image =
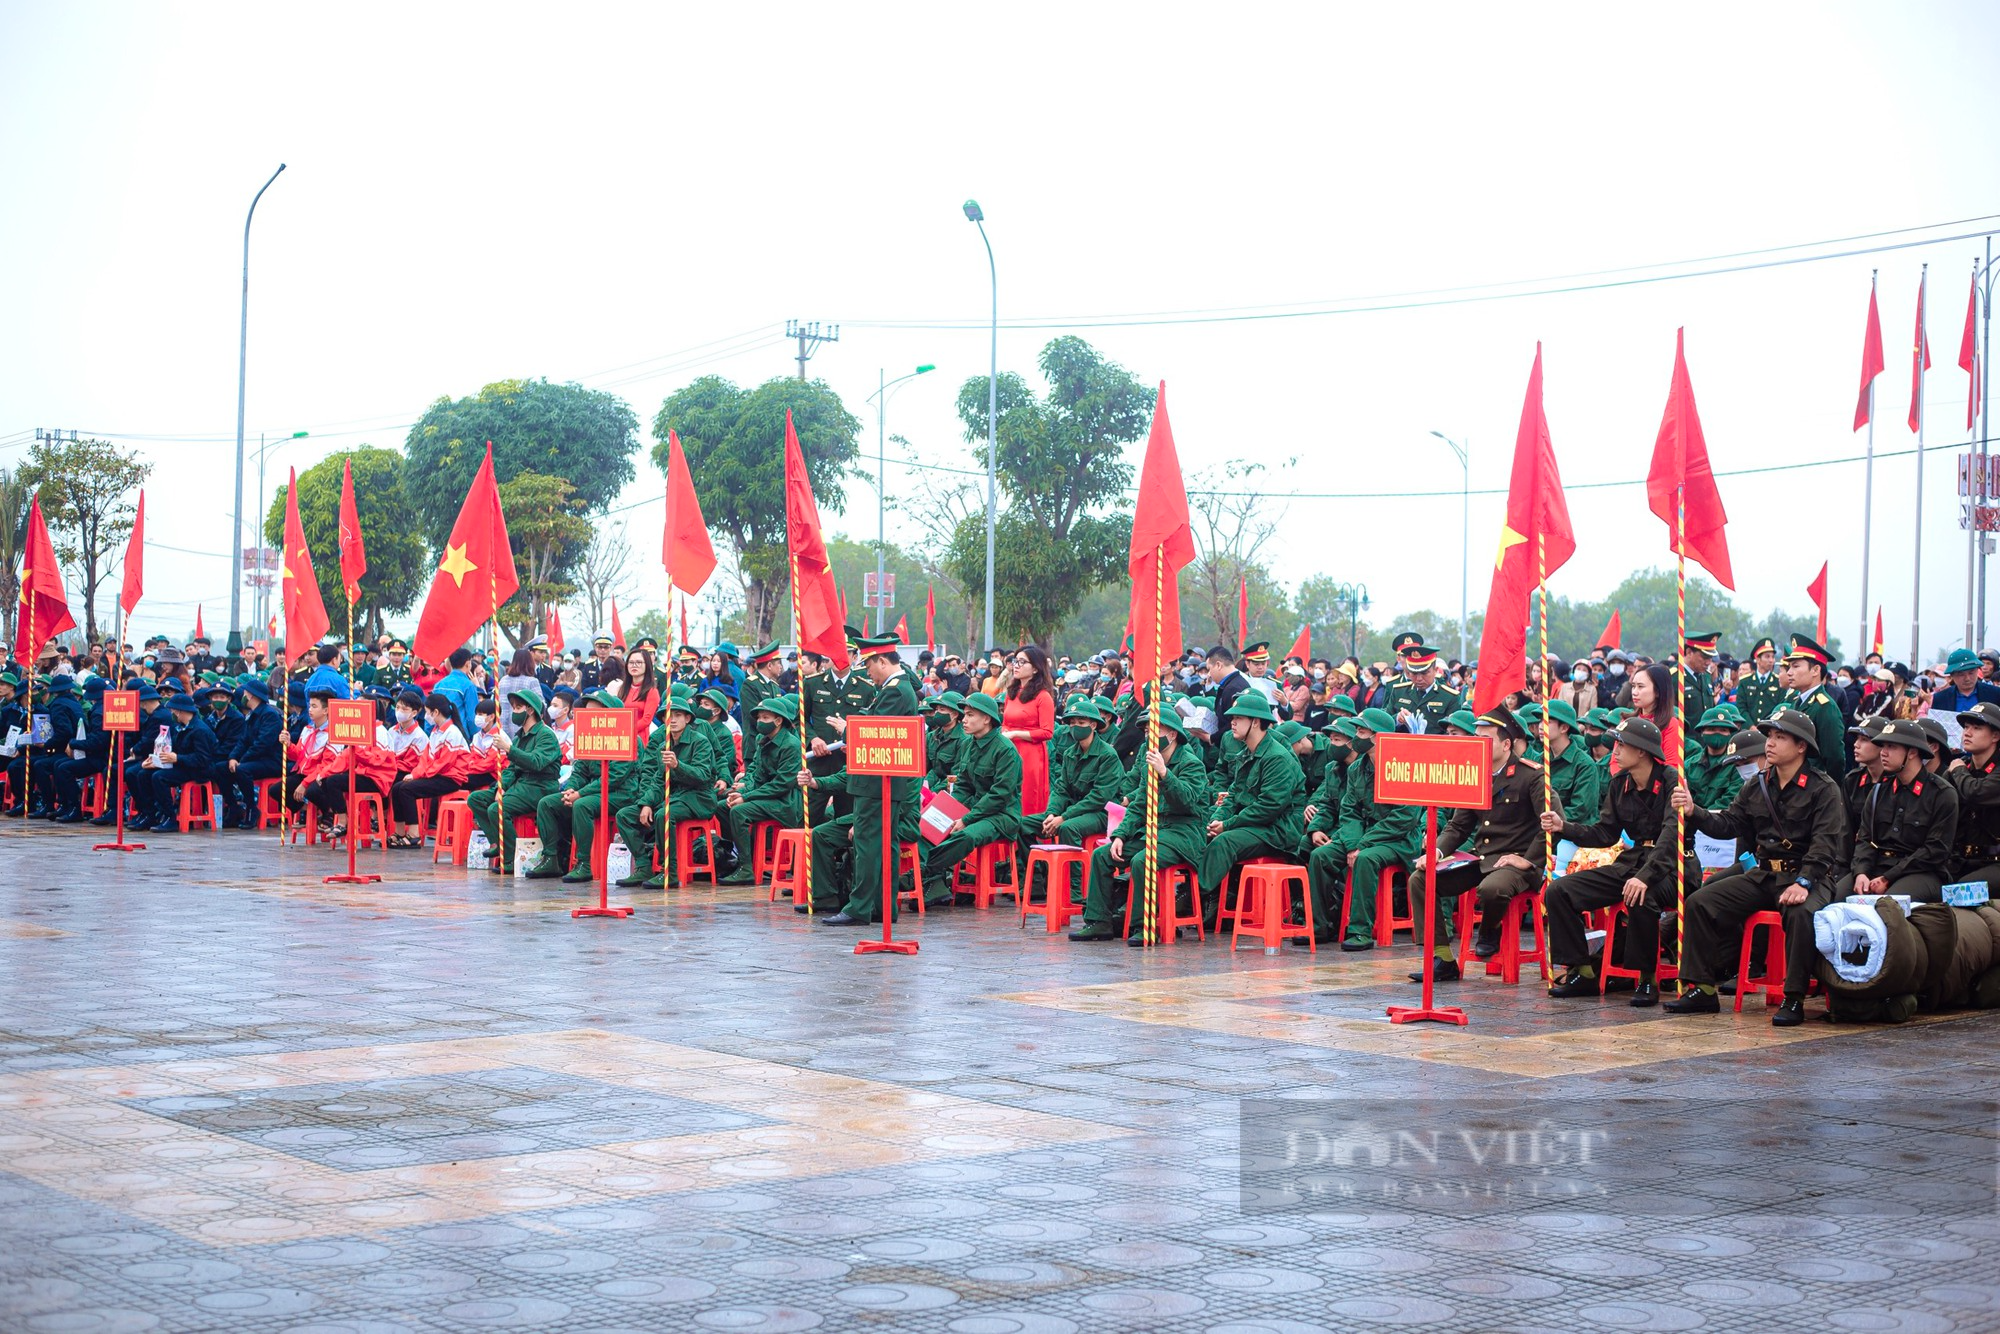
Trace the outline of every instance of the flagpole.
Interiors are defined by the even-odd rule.
[[[1926,303],[1928,265],[1926,261],[1920,273],[1919,320],[1917,343],[1913,354],[1917,381],[1915,401],[1917,424],[1915,521],[1913,528],[1913,586],[1910,664],[1921,663],[1920,630],[1924,480],[1923,470],[1926,426],[1924,362],[1927,349],[1927,332],[1923,322]]]
[[[1674,675],[1676,689],[1674,719],[1678,726],[1680,744],[1675,755],[1680,784],[1686,783],[1686,727],[1684,718],[1686,702],[1685,660],[1686,644],[1686,556],[1685,453],[1682,449],[1679,456],[1680,474],[1676,487],[1677,633]],[[1685,905],[1686,811],[1677,806],[1675,860],[1677,958],[1684,959],[1687,939]]]
[[[1872,490],[1874,454],[1873,441],[1875,430],[1875,386],[1877,377],[1870,377],[1867,387],[1868,412],[1864,490],[1863,550],[1860,584],[1861,598],[1859,643],[1865,652],[1870,643],[1868,619],[1869,582],[1872,532]],[[1871,303],[1873,299],[1876,271],[1871,271]]]
[[[1163,624],[1164,546],[1162,542],[1155,547],[1155,568],[1153,658],[1151,662],[1150,701],[1147,730],[1148,758],[1146,768],[1145,875],[1142,938],[1148,945],[1154,943],[1158,933],[1156,897],[1158,893],[1158,821],[1159,775],[1150,762],[1151,752],[1158,750],[1162,686],[1160,680],[1164,664],[1160,662]]]
[[[288,770],[289,749],[291,742],[289,731],[289,670],[282,661],[277,665],[280,678],[279,691],[281,698],[281,735],[280,818],[279,825],[281,850],[289,844],[289,793]]]
[[[666,873],[673,847],[671,840],[671,770],[665,765],[663,756],[662,766],[663,784],[663,801],[659,842],[665,850],[662,857],[663,874],[662,881],[663,906],[669,900],[674,876]],[[673,686],[673,668],[675,648],[674,627],[670,615],[666,635],[669,648],[668,658],[669,668],[666,677],[668,714],[662,724],[668,728],[668,735],[663,743],[663,751],[671,751],[673,738],[671,732],[671,693]],[[674,589],[672,575],[668,573],[666,606],[671,614]],[[680,873],[679,868],[674,867],[674,875]]]
[[[1539,728],[1542,759],[1541,785],[1545,812],[1554,808],[1551,773],[1553,760],[1550,751],[1548,708],[1555,697],[1551,690],[1549,667],[1546,538],[1544,516],[1540,513],[1541,499],[1538,494],[1536,516],[1540,658],[1543,674],[1543,697],[1539,717]],[[1544,829],[1544,892],[1554,874],[1553,862],[1555,839],[1552,831]],[[1537,933],[1546,939],[1544,893],[1536,895]]]
[[[510,823],[506,816],[504,806],[504,773],[506,756],[502,755],[502,762],[495,766],[495,806],[496,845],[499,855],[501,872],[505,874],[507,867],[505,848],[506,837]],[[496,665],[500,632],[498,617],[497,570],[494,559],[489,559],[489,603],[491,607],[491,627]],[[506,736],[499,710],[503,703],[498,693],[498,676],[494,682],[494,695],[496,726],[500,727],[502,736]],[[494,547],[489,527],[488,552]],[[512,559],[510,546],[505,553],[506,559]],[[490,440],[488,444],[490,460]]]
[[[806,845],[801,857],[806,910],[809,918],[814,916],[812,882],[813,869],[811,852],[812,830],[811,825],[812,787],[801,788],[802,802],[802,827]],[[788,561],[795,645],[799,643],[798,630],[801,623],[797,558],[788,534]],[[801,724],[799,732],[800,772],[809,772],[804,707],[806,692],[804,684],[804,648],[798,648],[800,711]],[[893,880],[887,887],[886,900],[882,907],[885,915],[893,913],[896,889]]]
[[[28,589],[28,620],[30,645],[27,651],[26,670],[28,689],[26,742],[28,746],[24,752],[24,790],[20,797],[22,818],[25,826],[32,804],[33,787],[32,776],[34,709],[34,689],[36,682],[36,665],[39,659],[40,644],[35,643],[37,632],[36,618],[40,593]]]

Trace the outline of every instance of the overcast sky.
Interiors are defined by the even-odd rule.
[[[1166,380],[1185,467],[1295,457],[1277,570],[1289,585],[1318,572],[1365,582],[1380,613],[1457,606],[1460,469],[1433,429],[1471,442],[1473,490],[1503,487],[1533,347],[1544,343],[1548,420],[1568,483],[1636,482],[1644,475],[1681,327],[1716,469],[1846,461],[1722,480],[1740,599],[1756,612],[1808,606],[1803,587],[1830,558],[1834,633],[1859,635],[1864,432],[1851,432],[1870,270],[1879,267],[1887,372],[1879,382],[1871,614],[1884,605],[1892,658],[1909,652],[1916,470],[1907,415],[1911,329],[1920,266],[1932,272],[1923,650],[1963,638],[1966,551],[1954,497],[1967,382],[1956,362],[1977,238],[1680,281],[1488,301],[1289,318],[1187,321],[1188,312],[1304,311],[1357,298],[1565,275],[1949,223],[1864,246],[1987,231],[2000,205],[1993,167],[2000,10],[1990,4],[1687,6],[1673,10],[1447,7],[943,6],[80,5],[0,3],[0,465],[19,462],[37,425],[113,436],[150,457],[148,587],[133,634],[226,622],[241,230],[250,196],[282,160],[253,230],[247,431],[312,436],[271,454],[273,476],[361,442],[395,446],[428,403],[504,378],[540,376],[617,389],[648,427],[663,397],[701,373],[752,383],[793,370],[786,318],[843,325],[811,364],[866,422],[879,368],[939,367],[893,396],[889,425],[925,464],[968,465],[953,395],[987,366],[987,258],[959,203],[979,198],[998,259],[1001,320],[1074,328],[1145,381]],[[1634,485],[1571,492],[1580,550],[1553,587],[1596,598],[1636,566],[1666,563],[1665,536]],[[645,467],[628,500],[648,605],[658,604],[659,474]],[[1472,599],[1482,602],[1502,511],[1497,494],[1471,502]],[[1000,365],[1028,372],[1052,328],[1002,327]],[[874,488],[856,483],[838,530],[873,537]],[[1366,499],[1352,493],[1435,491],[1438,498]],[[891,493],[912,480],[891,458]]]

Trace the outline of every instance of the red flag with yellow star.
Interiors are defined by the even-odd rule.
[[[1575,551],[1575,540],[1544,410],[1541,348],[1538,342],[1518,430],[1506,510],[1481,641],[1472,711],[1480,716],[1525,685],[1530,599],[1538,585],[1563,565]]]
[[[330,622],[326,612],[300,519],[294,469],[289,472],[281,566],[281,581],[287,655],[292,658],[318,644],[328,631]]]
[[[67,603],[61,572],[41,508],[38,491],[31,503],[19,583],[18,621],[15,641],[22,661],[32,668],[43,646],[52,638],[76,625]]]
[[[423,608],[411,651],[428,662],[440,662],[465,643],[518,590],[519,582],[498,494],[489,440],[486,453],[451,532]]]

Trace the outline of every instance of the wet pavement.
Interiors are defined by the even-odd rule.
[[[1562,1002],[1482,976],[1442,989],[1472,1024],[1390,1026],[1383,1007],[1411,1001],[1412,946],[1361,954],[1073,944],[1002,907],[910,919],[917,956],[852,955],[859,929],[826,928],[745,888],[632,892],[632,919],[572,919],[570,888],[431,865],[428,852],[362,853],[380,885],[322,885],[343,857],[248,834],[153,836],[144,854],[91,853],[85,832],[7,822],[0,929],[0,1330],[596,1330],[1305,1331],[1318,1329],[1989,1330],[2000,1328],[2000,1212],[1995,1205],[2000,1016],[1928,1016],[1903,1028],[1771,1027],[1759,1001],[1718,1017],[1676,1019],[1607,1001]],[[1478,1150],[1536,1135],[1533,1161]],[[1595,1145],[1590,1161],[1536,1156],[1555,1143]],[[1471,1155],[1435,1163],[1436,1131]],[[1301,1167],[1299,1145],[1345,1145]]]

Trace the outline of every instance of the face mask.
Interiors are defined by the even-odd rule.
[[[947,723],[946,717],[941,714],[934,713],[927,720],[927,729],[934,732],[943,730]]]
[[[1746,783],[1755,780],[1759,773],[1759,767],[1756,763],[1737,764],[1736,770],[1741,780]]]
[[[1093,724],[1085,722],[1071,724],[1070,729],[1074,738],[1080,742],[1086,741],[1095,734],[1096,729]]]
[[[527,725],[530,715],[528,711],[516,710],[510,713],[511,721],[517,730]]]
[[[1572,676],[1573,681],[1580,683],[1586,682],[1589,678],[1589,673],[1587,669],[1580,669],[1573,671]]]
[[[1613,663],[1608,666],[1609,673],[1614,676],[1622,676],[1625,672],[1625,664],[1621,663]]]
[[[1372,746],[1372,738],[1366,738],[1356,737],[1352,743],[1352,750],[1358,755],[1367,753]]]
[[[1324,680],[1327,674],[1325,669],[1315,668],[1311,674],[1313,680],[1318,681]]]
[[[412,709],[399,707],[396,711],[396,717],[400,723],[409,723],[415,716],[415,711]]]
[[[778,728],[778,724],[776,720],[768,718],[758,720],[756,725],[757,731],[764,736],[774,735]]]
[[[1837,677],[1837,682],[1843,689],[1852,685],[1852,678],[1848,675],[1843,673]]]

